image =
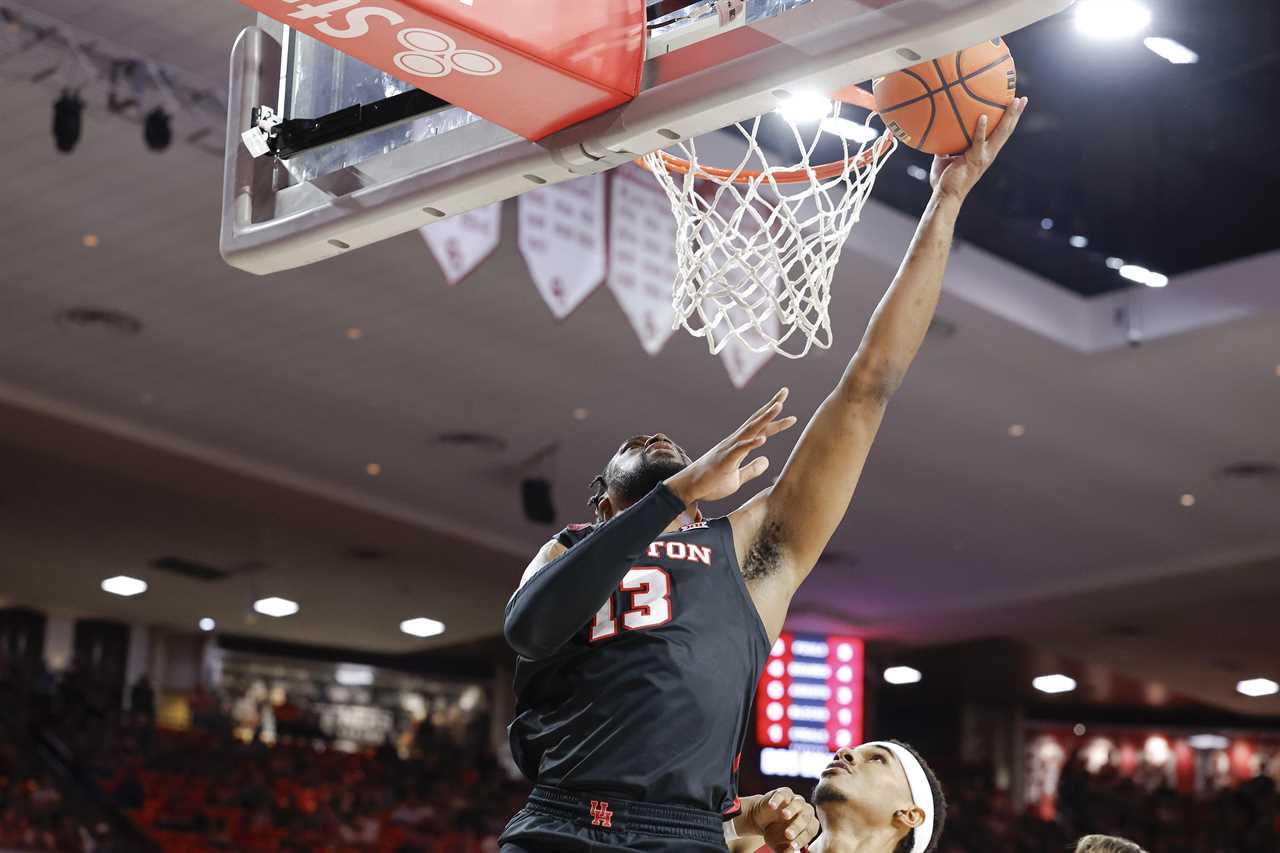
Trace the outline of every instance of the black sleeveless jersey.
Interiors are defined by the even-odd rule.
[[[765,629],[749,596],[736,559],[730,522],[722,517],[659,536],[635,563],[593,619],[553,656],[536,662],[518,656],[515,673],[516,716],[508,731],[514,759],[531,782],[649,803],[675,804],[729,814],[737,810],[737,764],[749,720],[753,696],[770,649]],[[580,524],[558,534],[562,545],[572,547],[592,530]]]

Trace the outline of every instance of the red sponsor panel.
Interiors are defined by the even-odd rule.
[[[789,724],[787,713],[790,706],[789,692],[791,681],[789,670],[792,659],[791,650],[794,635],[784,631],[775,643],[765,667],[765,673],[758,686],[756,701],[757,717],[757,742],[762,746],[775,747],[786,746],[789,742],[788,732]],[[781,709],[781,715],[769,713],[771,707]],[[776,736],[780,728],[781,738]]]
[[[241,0],[246,5],[336,49],[534,141],[632,99],[638,94],[644,57],[645,19],[644,0],[544,0],[538,3],[500,3],[489,0]]]
[[[831,673],[828,683],[832,692],[827,704],[829,713],[828,730],[828,748],[833,751],[846,746],[856,746],[862,743],[863,733],[863,682],[864,650],[863,641],[858,638],[833,635],[827,638],[828,650],[828,663]],[[846,736],[841,737],[841,732],[848,732]]]

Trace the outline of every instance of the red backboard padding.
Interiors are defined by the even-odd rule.
[[[644,57],[645,0],[369,0],[241,0],[244,4],[324,43],[534,141],[634,98],[638,92]]]

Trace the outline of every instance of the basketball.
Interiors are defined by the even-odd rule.
[[[979,118],[985,114],[989,116],[989,134],[993,132],[1016,95],[1017,74],[1012,56],[1002,38],[994,39],[877,79],[873,85],[877,109],[889,130],[905,145],[934,155],[952,155],[962,153],[971,145]]]

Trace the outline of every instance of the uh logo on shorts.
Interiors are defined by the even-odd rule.
[[[597,826],[607,828],[612,828],[612,822],[613,812],[609,810],[609,805],[607,801],[590,800],[590,812],[592,819],[592,826]]]

